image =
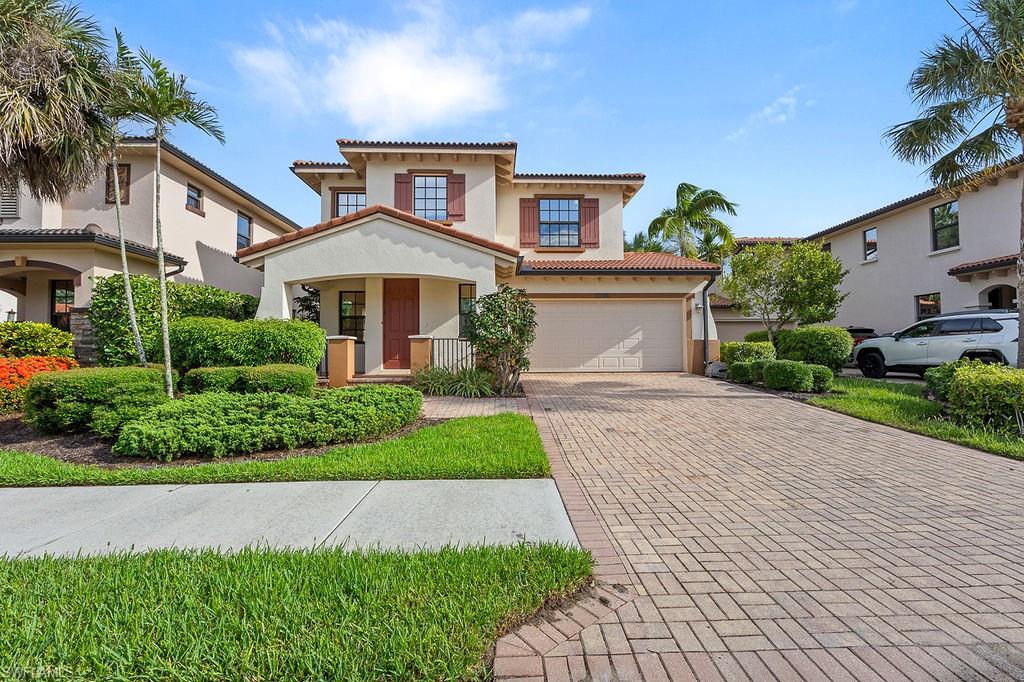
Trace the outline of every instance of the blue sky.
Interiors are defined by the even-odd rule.
[[[626,208],[626,233],[641,231],[662,207],[671,204],[675,185],[682,180],[719,190],[741,206],[732,224],[737,235],[804,235],[926,188],[924,171],[893,159],[882,139],[884,128],[914,115],[905,84],[920,55],[944,33],[957,31],[960,23],[942,0],[772,0],[625,2],[606,0],[530,3],[295,1],[174,0],[150,4],[133,0],[83,0],[82,8],[108,29],[119,27],[132,45],[143,46],[189,77],[198,93],[218,108],[228,139],[225,147],[182,128],[172,140],[300,223],[312,224],[320,218],[316,196],[287,170],[293,159],[339,160],[335,138],[517,140],[519,171],[646,172],[646,186]]]

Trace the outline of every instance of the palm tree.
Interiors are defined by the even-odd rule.
[[[173,398],[173,387],[168,324],[168,312],[166,278],[160,209],[161,189],[161,152],[162,144],[169,130],[179,123],[189,124],[223,143],[225,138],[217,117],[216,110],[209,104],[197,98],[194,92],[188,89],[186,76],[171,73],[159,59],[142,50],[141,59],[145,71],[137,88],[133,90],[130,106],[139,117],[152,125],[152,132],[156,144],[154,221],[156,240],[160,304],[163,359],[165,371],[165,387],[169,397]]]
[[[624,240],[624,250],[627,252],[656,252],[661,253],[669,251],[668,247],[662,240],[657,237],[653,237],[643,233],[635,233],[631,241]]]
[[[676,203],[674,207],[664,209],[658,217],[651,221],[648,230],[649,236],[661,238],[673,245],[679,255],[719,263],[734,250],[735,240],[730,228],[713,214],[720,212],[736,216],[736,204],[729,201],[717,190],[704,189],[689,183],[679,183],[676,192]]]
[[[17,187],[21,181],[38,200],[60,201],[73,191],[85,189],[91,184],[107,153],[108,126],[102,110],[106,86],[104,63],[105,42],[96,23],[80,14],[76,7],[63,5],[59,0],[0,0],[0,185]]]
[[[138,59],[126,45],[120,32],[115,29],[116,50],[109,76],[110,85],[105,110],[110,126],[109,146],[116,220],[120,250],[123,281],[130,327],[140,365],[147,365],[146,356],[137,320],[127,256],[122,217],[122,210],[118,155],[119,146],[123,138],[121,123],[136,116],[132,106],[133,93],[139,87],[141,75],[141,65]]]
[[[947,0],[950,6],[966,24],[960,37],[945,36],[929,51],[923,54],[922,62],[910,77],[909,90],[921,110],[920,117],[894,126],[886,132],[893,152],[899,159],[912,163],[929,163],[930,180],[951,195],[962,189],[975,188],[1010,165],[1024,143],[1024,5],[1018,0],[973,0],[968,7],[974,18],[969,19]],[[1018,308],[1024,300],[1024,256],[1018,256]],[[1024,316],[1020,316],[1017,367],[1024,367]],[[1024,215],[1020,217],[1020,250],[1024,253]]]

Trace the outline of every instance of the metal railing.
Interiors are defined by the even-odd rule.
[[[472,344],[468,340],[461,338],[436,338],[432,338],[432,364],[453,371],[474,367],[476,363],[475,354]]]

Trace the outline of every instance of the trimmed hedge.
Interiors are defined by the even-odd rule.
[[[292,364],[277,364],[254,367],[207,367],[192,369],[184,375],[181,381],[181,390],[187,393],[196,393],[216,391],[242,393],[271,392],[310,396],[316,387],[317,379],[316,372],[310,368]]]
[[[763,369],[767,363],[773,361],[768,359],[762,359],[758,360],[750,361],[750,375],[751,383],[758,384],[763,383]]]
[[[962,365],[954,369],[948,388],[949,411],[954,420],[962,426],[989,429],[1006,435],[1023,436],[1018,425],[1018,415],[1024,411],[1024,371],[1003,365],[976,362]]]
[[[122,275],[117,274],[108,277],[96,278],[90,309],[88,314],[96,337],[99,360],[102,365],[129,365],[138,362],[130,329]],[[173,321],[187,317],[217,317],[235,320],[252,319],[260,301],[256,297],[205,285],[179,283],[167,281],[169,321]],[[162,346],[160,332],[159,294],[158,279],[144,275],[130,275],[140,332],[148,361],[162,360]]]
[[[237,322],[220,318],[202,317],[190,317],[173,322],[170,327],[172,365],[183,371],[204,367],[257,366],[279,364],[293,364],[315,369],[323,356],[326,339],[325,331],[315,323],[299,320],[263,319]]]
[[[750,332],[744,336],[744,342],[770,342],[768,330],[760,330],[758,331]]]
[[[385,385],[323,390],[310,398],[279,393],[236,394],[219,392],[190,395],[154,408],[123,426],[113,450],[119,454],[148,456],[170,461],[183,455],[207,455],[215,457],[277,449],[324,445],[370,439],[393,432],[417,419],[422,406],[422,394],[410,387]]]
[[[825,393],[832,390],[835,376],[834,372],[828,367],[816,364],[810,364],[809,366],[812,372],[813,382],[812,390],[816,393]]]
[[[26,388],[32,376],[44,372],[65,370],[78,367],[78,363],[72,358],[56,356],[36,356],[13,358],[0,357],[0,414],[21,411]]]
[[[720,345],[720,358],[723,363],[730,365],[734,362],[748,362],[760,359],[774,359],[776,355],[775,348],[769,342],[725,342]]]
[[[811,364],[823,365],[835,371],[844,366],[848,361],[853,348],[853,338],[845,328],[814,325],[789,330],[777,339],[778,359],[794,360]]]
[[[83,431],[91,428],[102,435],[110,436],[127,420],[139,415],[149,408],[168,401],[164,388],[163,368],[158,366],[144,367],[86,368],[37,374],[31,378],[25,392],[25,421],[37,429],[46,433],[58,433]]]
[[[752,362],[734,362],[728,366],[727,373],[728,379],[737,383],[746,384],[752,383]]]
[[[935,395],[939,400],[944,401],[948,400],[949,387],[957,368],[978,364],[983,364],[981,360],[967,358],[963,358],[956,361],[947,363],[927,369],[924,374],[924,378],[926,385]]]
[[[0,327],[0,357],[73,357],[73,336],[69,333],[45,323],[31,322],[1,322]]]
[[[801,362],[792,360],[776,360],[765,363],[763,370],[763,382],[766,387],[776,390],[799,392],[812,392],[814,385],[814,376],[811,366]]]

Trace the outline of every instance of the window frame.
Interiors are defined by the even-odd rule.
[[[941,314],[941,292],[933,292],[927,294],[915,295],[914,302],[916,321],[921,322],[930,319]],[[939,307],[935,313],[926,315],[922,317],[921,312],[921,300],[934,297]]]
[[[240,210],[236,211],[236,249],[246,248],[252,245],[253,237],[253,217]],[[243,234],[239,230],[239,225],[242,218],[246,221],[248,232],[244,237],[246,243],[242,243]]]
[[[186,183],[186,192],[185,209],[198,215],[205,217],[204,205],[205,199],[205,191],[197,185],[190,183]],[[189,190],[193,190],[196,192],[197,196],[198,207],[192,205]]]
[[[121,195],[121,205],[130,205],[131,167],[131,163],[117,163],[118,170],[124,169],[124,177],[119,179],[119,187]],[[113,163],[106,164],[105,187],[105,203],[108,205],[115,205],[113,178]]]
[[[339,319],[338,326],[340,335],[356,337],[356,344],[365,344],[366,294],[365,290],[345,290],[338,292],[339,296],[338,301]],[[352,303],[353,307],[362,306],[362,315],[345,315],[345,295],[351,295],[355,297]],[[352,320],[356,321],[354,329],[346,329],[345,320]],[[359,303],[358,296],[362,296],[362,303]]]
[[[367,207],[366,198],[366,189],[362,187],[330,187],[331,197],[331,218],[335,218],[342,217],[366,208]],[[339,212],[338,197],[345,194],[352,195],[362,195],[362,205],[360,206],[358,201],[356,204],[357,208],[353,211],[349,211],[345,213]]]
[[[584,250],[582,243],[582,202],[584,195],[534,195],[537,202],[537,248],[541,250],[561,250],[580,251]],[[576,201],[576,221],[542,220],[542,206],[545,201]],[[546,225],[576,225],[575,244],[545,244],[542,226]],[[562,237],[562,233],[557,233],[555,237]],[[561,212],[562,208],[557,208],[556,211]]]
[[[878,260],[878,228],[876,226],[862,230],[862,244],[863,262],[873,262]],[[874,231],[874,249],[869,255],[868,248],[868,244],[870,240],[868,238],[868,233]]]
[[[458,286],[458,306],[459,328],[459,339],[467,338],[468,320],[469,310],[464,310],[463,301],[476,301],[476,283],[460,283]],[[470,296],[464,295],[464,288],[472,289]]]
[[[73,279],[51,279],[49,282],[49,321],[52,326],[65,331],[70,331],[70,312],[74,308],[75,284]],[[57,312],[57,293],[58,289],[68,292],[70,297],[70,302],[62,302],[62,305],[68,305],[68,311]],[[60,322],[59,320],[66,320],[66,322]]]
[[[449,222],[448,213],[448,181],[451,173],[438,171],[411,171],[412,213],[421,218],[435,222]],[[425,202],[434,201],[433,213],[438,214],[437,202],[441,199],[436,196],[437,185],[436,180],[443,178],[444,182],[443,217],[422,215],[417,207],[417,180],[421,178],[431,178],[435,179],[435,186],[431,188],[424,185],[421,189],[435,189],[435,196],[430,198],[424,196],[421,200]],[[426,214],[428,210],[424,204],[423,210]]]
[[[959,205],[958,198],[937,206],[931,207],[929,212],[930,216],[930,227],[931,251],[933,252],[960,247],[959,230]],[[936,226],[936,211],[956,203],[956,221],[946,225]],[[940,247],[938,244],[938,235],[940,230],[949,230],[954,229],[956,236],[955,244]]]

